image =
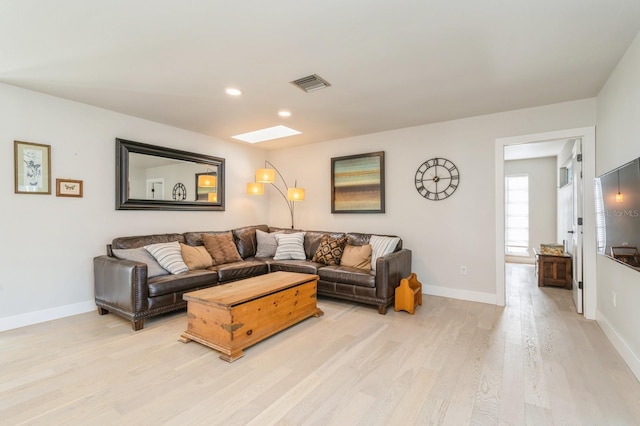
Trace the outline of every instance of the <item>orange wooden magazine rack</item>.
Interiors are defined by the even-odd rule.
[[[415,273],[411,273],[409,277],[401,279],[400,285],[395,289],[395,311],[405,310],[406,311],[413,315],[417,305],[422,305],[422,284],[417,280],[417,276]]]

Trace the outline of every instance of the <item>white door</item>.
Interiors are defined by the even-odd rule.
[[[573,190],[573,215],[571,235],[572,274],[573,278],[573,296],[576,309],[578,313],[583,313],[583,209],[583,191],[582,168],[582,143],[581,139],[577,139],[574,143],[572,158]]]
[[[146,199],[155,200],[164,200],[164,178],[156,178],[154,179],[147,179],[146,184],[147,193],[146,194]]]

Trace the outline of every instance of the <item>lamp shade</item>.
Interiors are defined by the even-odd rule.
[[[303,201],[305,197],[305,189],[303,188],[289,188],[287,192],[287,199],[291,201]]]
[[[198,186],[207,188],[210,187],[217,187],[217,177],[212,175],[202,175],[198,176]]]
[[[264,186],[262,183],[252,182],[251,183],[247,183],[246,192],[251,195],[263,195],[264,193]]]
[[[276,179],[276,173],[274,169],[258,169],[256,172],[255,178],[255,182],[260,183],[274,183]]]
[[[622,193],[618,192],[615,197],[615,201],[621,203],[619,202],[624,202],[624,195]]]
[[[217,193],[213,192],[209,192],[208,195],[207,201],[210,202],[217,202]]]

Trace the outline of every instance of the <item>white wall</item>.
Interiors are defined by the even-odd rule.
[[[0,330],[94,309],[92,257],[105,253],[105,247],[114,237],[155,233],[230,229],[234,227],[267,222],[268,198],[245,196],[245,182],[252,180],[255,169],[262,166],[267,155],[264,150],[214,139],[202,135],[89,106],[0,84],[0,144],[1,148],[0,187],[2,210],[0,257],[2,274],[0,281]],[[117,137],[226,158],[226,212],[115,211],[115,141]],[[34,195],[14,194],[13,140],[27,141],[51,145],[52,183],[59,177],[84,180],[84,198],[63,198],[52,195]]]
[[[270,160],[279,167],[287,179],[297,178],[299,186],[306,187],[306,199],[296,207],[296,226],[305,229],[366,232],[396,234],[402,237],[405,246],[413,251],[413,269],[418,275],[427,293],[491,303],[496,303],[495,200],[495,138],[590,126],[595,124],[595,98],[402,129],[276,151],[270,154]],[[386,214],[330,214],[330,167],[332,157],[370,152],[386,151]],[[441,201],[428,201],[418,194],[414,185],[415,172],[421,163],[435,156],[448,158],[458,166],[461,178],[459,189],[448,199]],[[270,223],[287,223],[286,205],[272,194]],[[468,266],[468,275],[460,275],[460,266]]]
[[[640,36],[637,36],[597,97],[597,121],[596,174],[600,175],[640,156]],[[640,273],[598,254],[597,259],[598,298],[598,321],[616,347],[631,367],[640,379],[640,311],[638,307],[640,303]],[[612,293],[616,293],[617,307],[613,308]]]
[[[541,243],[549,243],[562,242],[557,240],[557,181],[556,156],[530,159],[505,161],[504,170],[505,176],[514,175],[529,175],[529,242],[530,258],[534,258],[533,248],[539,249]]]

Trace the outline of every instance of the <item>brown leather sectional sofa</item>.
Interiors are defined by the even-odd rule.
[[[204,270],[194,270],[174,275],[162,275],[147,279],[147,264],[118,258],[113,255],[112,249],[127,249],[143,247],[149,244],[177,241],[192,246],[203,245],[202,234],[215,234],[226,233],[230,231],[194,232],[116,238],[107,247],[107,255],[102,255],[94,258],[94,275],[95,301],[100,315],[112,312],[130,321],[134,330],[142,329],[146,318],[186,307],[183,297],[184,293],[276,271],[286,271],[317,274],[319,278],[317,291],[318,295],[358,302],[377,306],[380,314],[386,314],[387,307],[393,303],[395,291],[401,279],[411,274],[411,251],[403,248],[401,239],[394,252],[377,259],[375,271],[343,266],[328,266],[311,260],[319,245],[322,236],[327,234],[333,237],[346,236],[350,245],[367,245],[372,234],[311,231],[305,231],[304,246],[307,260],[277,260],[255,257],[257,247],[256,228],[266,232],[295,232],[291,229],[273,228],[264,225],[237,228],[231,231],[242,261],[214,266]]]

